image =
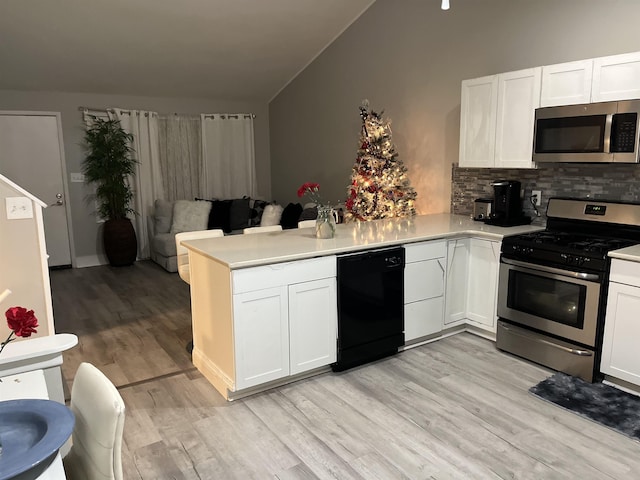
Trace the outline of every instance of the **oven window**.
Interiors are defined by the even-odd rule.
[[[606,119],[606,115],[593,115],[589,116],[543,119],[537,119],[535,146],[535,153],[600,153],[604,151],[604,135]]]
[[[507,304],[509,308],[542,318],[582,329],[584,321],[584,309],[586,294],[586,286],[513,270],[510,270]]]

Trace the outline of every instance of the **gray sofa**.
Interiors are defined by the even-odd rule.
[[[315,218],[315,212],[302,211],[302,207],[297,204],[290,204],[284,209],[278,205],[261,200],[245,197],[241,199],[221,200],[213,200],[197,199],[193,201],[180,200],[173,202],[162,200],[155,200],[153,215],[148,217],[148,225],[150,252],[150,258],[169,272],[177,272],[177,255],[175,241],[175,234],[181,231],[190,231],[220,228],[227,234],[241,234],[244,228],[263,225],[263,212],[268,205],[273,205],[281,211],[281,215],[275,220],[270,218],[271,222],[279,222],[285,228],[295,228],[299,219]]]

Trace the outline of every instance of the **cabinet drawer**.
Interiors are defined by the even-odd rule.
[[[442,296],[444,291],[444,258],[406,264],[404,275],[405,284],[404,293],[404,298],[405,304],[421,300]]]
[[[640,263],[613,258],[611,264],[610,281],[638,287],[640,287]]]
[[[405,305],[405,342],[409,342],[415,339],[440,332],[442,329],[443,311],[444,309],[443,298],[439,297],[412,303]]]
[[[336,256],[328,256],[303,260],[235,270],[232,273],[233,294],[264,289],[276,286],[289,285],[297,283],[336,276]]]
[[[436,240],[438,241],[423,242],[404,245],[405,251],[405,262],[409,263],[438,258],[446,256],[446,240]]]

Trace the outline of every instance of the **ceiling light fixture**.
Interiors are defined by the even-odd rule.
[[[442,10],[449,10],[450,6],[449,0],[442,0],[441,7]]]

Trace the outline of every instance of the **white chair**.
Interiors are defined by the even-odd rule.
[[[299,221],[298,224],[298,228],[304,228],[315,227],[316,223],[316,220],[314,219],[310,219],[312,220],[307,220]]]
[[[205,230],[185,232],[177,233],[175,236],[177,255],[177,266],[180,277],[188,284],[190,284],[190,274],[188,253],[188,249],[181,244],[182,241],[217,237],[225,236],[223,230],[219,229],[213,229],[211,230]]]
[[[89,363],[81,363],[77,371],[72,386],[70,408],[75,416],[75,425],[72,434],[72,448],[63,461],[68,480],[123,480],[121,453],[125,414],[125,404],[113,383],[97,368]]]
[[[253,234],[267,232],[282,231],[282,226],[280,225],[275,225],[271,226],[264,226],[250,227],[243,229],[243,234]]]

